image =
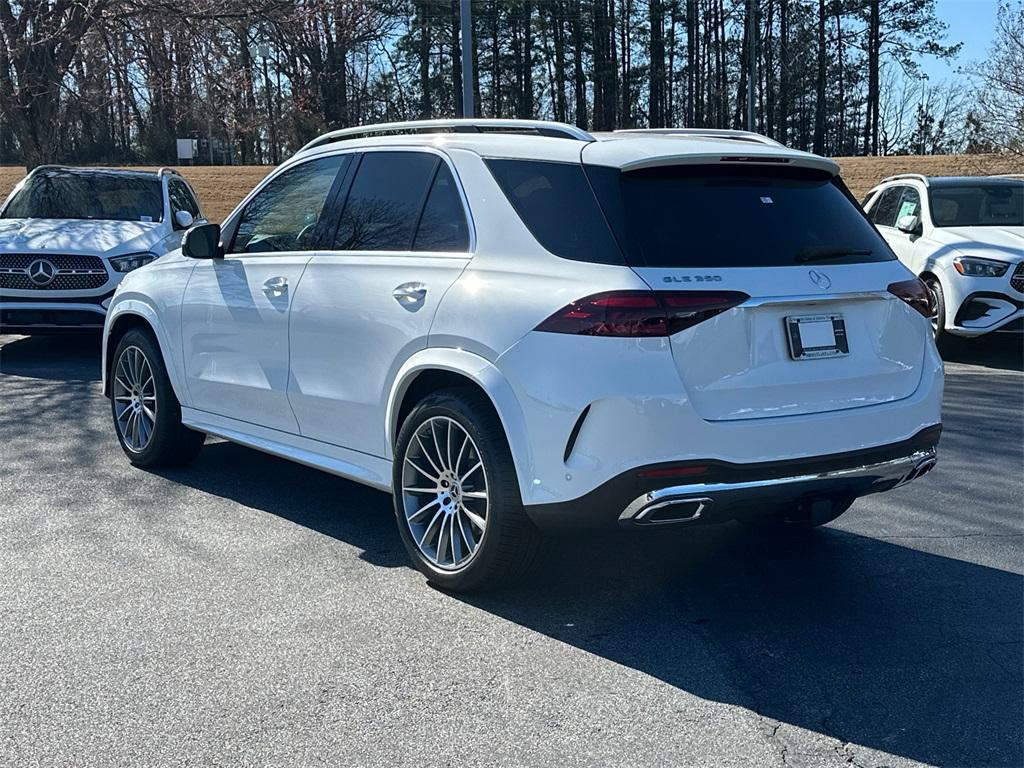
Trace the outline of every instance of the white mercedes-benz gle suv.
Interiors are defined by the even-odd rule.
[[[113,290],[125,274],[179,247],[185,230],[202,217],[194,192],[178,173],[169,169],[151,172],[39,166],[23,179],[0,207],[0,333],[34,334],[101,329]]]
[[[934,329],[938,343],[950,336],[976,337],[995,332],[1024,332],[1024,177],[927,177],[913,173],[887,178],[870,192],[864,202],[868,214],[899,259],[928,285],[935,297]]]
[[[932,468],[941,426],[942,367],[931,336],[931,293],[895,256],[844,187],[831,160],[790,150],[755,134],[688,131],[592,135],[570,126],[533,121],[432,121],[336,131],[311,142],[258,186],[219,227],[210,223],[189,230],[182,250],[128,275],[116,291],[106,320],[103,369],[117,437],[133,465],[184,463],[195,457],[208,433],[392,492],[398,529],[410,556],[430,580],[449,589],[471,589],[499,583],[529,571],[541,529],[558,526],[614,526],[637,529],[731,521],[803,529],[834,520],[860,496],[904,485]]]

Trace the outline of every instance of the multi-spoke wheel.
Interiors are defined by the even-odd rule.
[[[153,372],[144,352],[136,346],[128,346],[123,349],[114,366],[112,385],[112,392],[115,422],[123,443],[129,450],[138,453],[146,447],[153,435],[157,414],[157,400]]]
[[[419,551],[436,566],[443,569],[459,568],[467,563],[477,551],[486,532],[488,499],[486,471],[478,449],[466,430],[451,417],[437,416],[426,420],[417,429],[407,447],[404,459],[402,490],[403,504],[407,522]]]
[[[132,463],[139,466],[165,466],[186,463],[194,458],[202,446],[205,436],[182,426],[180,406],[171,386],[156,341],[148,331],[137,328],[128,331],[118,342],[108,371],[114,426],[120,444]]]
[[[404,544],[419,568],[436,584],[450,589],[467,590],[506,582],[524,573],[532,562],[540,538],[523,510],[515,470],[501,424],[489,403],[472,391],[456,390],[428,396],[411,412],[401,428],[396,447],[394,477],[396,514]]]

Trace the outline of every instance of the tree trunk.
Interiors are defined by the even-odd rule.
[[[574,88],[575,110],[575,124],[586,131],[588,125],[588,114],[586,98],[586,84],[585,73],[583,65],[584,43],[582,17],[582,5],[581,0],[575,0],[572,18],[572,30],[574,54]]]
[[[420,108],[420,119],[430,119],[433,114],[432,95],[430,77],[430,56],[432,43],[430,25],[426,15],[426,7],[422,3],[418,10],[420,32],[418,40],[418,53],[419,75],[421,93]]]
[[[815,123],[813,143],[813,151],[817,154],[824,154],[825,148],[825,120],[826,98],[826,40],[825,33],[826,13],[825,0],[818,0],[817,39],[817,65],[816,88]]]
[[[782,144],[787,144],[789,140],[790,59],[789,52],[789,6],[790,0],[780,0],[779,10],[780,14],[780,28],[779,53],[780,71],[778,105],[778,116],[777,125],[778,139]]]
[[[879,0],[869,0],[868,49],[868,90],[866,102],[866,112],[864,128],[864,152],[868,155],[878,154],[879,80],[880,11]]]
[[[649,10],[650,40],[649,106],[648,123],[650,127],[663,127],[665,123],[665,51],[664,28],[664,8],[661,0],[650,0]]]
[[[463,94],[463,80],[462,53],[460,37],[461,33],[461,23],[460,4],[459,0],[450,0],[451,15],[450,30],[452,41],[452,63],[455,116],[462,117],[464,113]]]

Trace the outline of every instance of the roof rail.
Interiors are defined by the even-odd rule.
[[[42,165],[36,166],[29,172],[28,176],[31,176],[41,171],[54,170],[66,170],[70,168],[67,166],[56,164],[46,164]]]
[[[752,142],[775,146],[783,146],[782,144],[764,135],[749,131],[728,129],[700,128],[648,128],[644,129],[618,129],[612,133],[633,133],[651,135],[678,136],[684,136],[696,138],[711,138]]]
[[[155,174],[159,177],[161,177],[165,174],[177,176],[181,177],[181,173],[174,168],[170,167],[160,167]]]
[[[301,148],[299,152],[334,142],[385,134],[409,134],[446,132],[469,133],[532,133],[543,136],[591,142],[596,140],[592,135],[574,126],[562,123],[538,120],[494,119],[436,119],[415,121],[387,123],[353,127],[328,132],[311,141]]]
[[[883,178],[879,183],[885,183],[898,180],[916,180],[922,182],[925,186],[929,185],[928,177],[922,174],[912,173],[902,173]]]
[[[1024,173],[1009,173],[1005,174],[994,174],[989,176],[989,178],[997,178],[1020,179],[1024,179]]]

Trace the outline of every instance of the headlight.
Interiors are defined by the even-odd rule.
[[[124,273],[132,271],[153,261],[158,257],[154,253],[137,253],[116,257],[110,258],[109,261],[113,269],[117,272]]]
[[[961,275],[976,277],[1000,277],[1005,274],[1010,264],[1004,262],[972,257],[955,257],[953,263],[955,268]]]

